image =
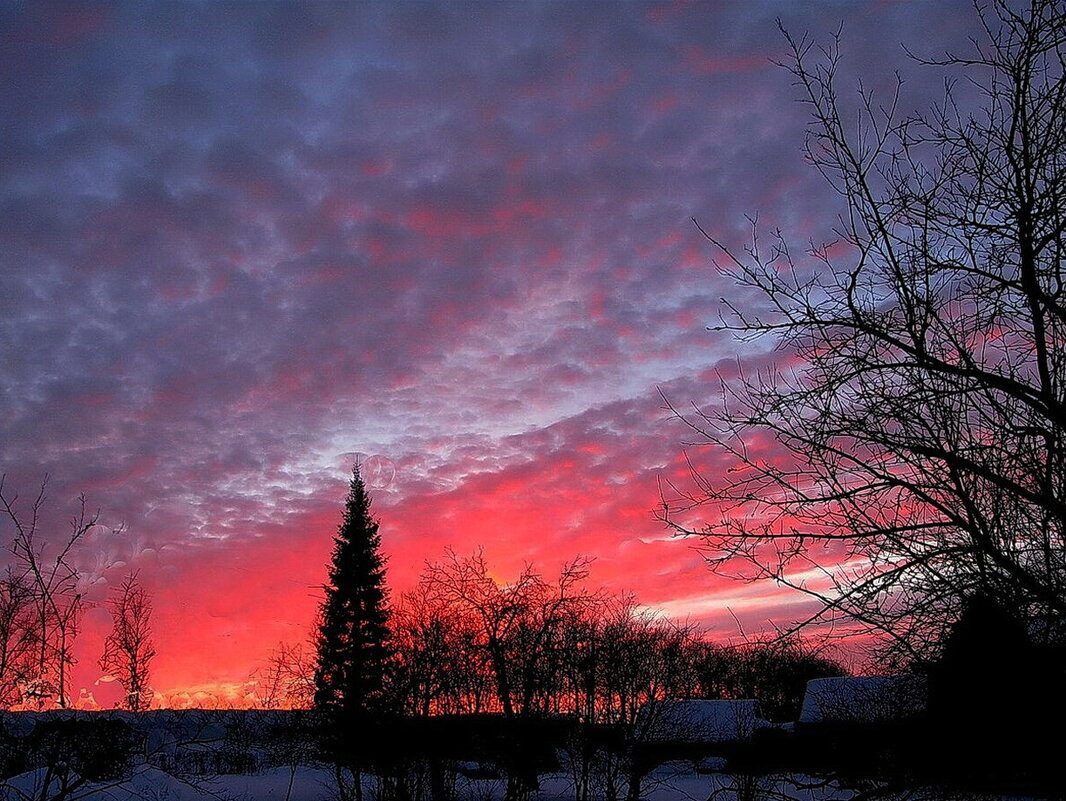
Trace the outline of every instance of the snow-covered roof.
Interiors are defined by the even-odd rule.
[[[807,682],[799,723],[851,722],[878,722],[903,718],[920,711],[924,704],[924,692],[919,682],[912,676],[882,676],[878,677],[838,677],[814,679]]]
[[[641,708],[638,718],[638,736],[650,741],[671,741],[695,743],[711,743],[735,741],[750,738],[755,729],[765,724],[757,718],[754,699],[738,700],[666,700],[652,702]]]

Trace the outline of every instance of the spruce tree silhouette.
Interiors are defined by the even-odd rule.
[[[1031,774],[1047,741],[1059,742],[1044,731],[1057,683],[1041,669],[1040,656],[1031,640],[1024,615],[1008,601],[981,590],[967,600],[945,640],[939,660],[930,666],[929,674],[930,754],[936,753],[935,763],[977,785],[991,787],[992,782]]]
[[[315,678],[315,706],[344,727],[379,717],[383,712],[384,684],[390,654],[388,620],[388,593],[385,581],[385,560],[380,552],[379,524],[370,511],[371,502],[357,464],[354,468],[341,525],[336,536],[319,626]]]
[[[991,704],[987,702],[1017,683],[1030,680],[1031,648],[1024,620],[1008,604],[985,592],[977,592],[967,600],[959,616],[946,637],[941,655],[930,671],[930,711],[965,734],[983,731],[993,718],[1003,729],[1009,719],[1020,711],[1008,704]]]

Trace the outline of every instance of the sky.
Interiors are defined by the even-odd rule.
[[[799,244],[830,241],[840,201],[802,158],[807,112],[780,61],[788,54],[778,25],[823,44],[841,28],[844,84],[885,91],[900,72],[908,108],[937,99],[944,76],[906,56],[964,49],[978,22],[969,3],[872,0],[796,2],[154,3],[110,3],[8,2],[0,8],[0,467],[22,510],[49,475],[42,542],[59,539],[82,493],[102,522],[78,554],[88,601],[73,694],[106,705],[117,697],[96,663],[109,618],[101,603],[127,572],[136,569],[155,602],[154,688],[172,703],[241,696],[251,670],[279,643],[304,641],[311,625],[354,460],[359,459],[378,514],[394,597],[412,586],[427,563],[482,547],[502,581],[531,562],[549,574],[578,554],[594,557],[591,580],[724,637],[758,631],[803,614],[795,595],[714,576],[693,541],[674,538],[655,515],[663,483],[688,481],[688,459],[712,476],[728,467],[664,407],[716,404],[715,376],[773,364],[772,342],[742,343],[713,330],[724,299],[756,304],[715,267],[715,252],[691,220],[738,249],[748,240],[750,215]]]

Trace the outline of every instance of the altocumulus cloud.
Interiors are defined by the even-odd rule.
[[[119,4],[7,4],[0,14],[0,466],[26,495],[47,471],[58,524],[79,492],[125,533],[99,536],[85,562],[97,597],[128,566],[141,568],[159,609],[159,687],[241,681],[250,660],[279,639],[296,640],[309,623],[344,488],[345,454],[358,451],[388,459],[390,477],[375,491],[395,583],[401,589],[449,544],[461,552],[483,543],[503,573],[530,559],[551,568],[579,552],[599,557],[594,577],[676,611],[679,599],[729,597],[685,544],[667,540],[652,515],[660,476],[683,477],[682,431],[661,408],[660,385],[678,402],[710,400],[704,372],[736,351],[733,342],[705,331],[729,287],[711,266],[711,253],[688,219],[697,215],[738,248],[746,237],[745,213],[759,213],[802,238],[828,235],[835,201],[802,166],[799,150],[805,119],[783,72],[771,65],[785,50],[774,21],[823,36],[845,19],[845,40],[875,84],[906,64],[898,42],[930,51],[964,40],[966,22],[941,5],[899,3],[363,4]],[[691,608],[713,623],[726,614],[704,600]],[[920,101],[935,90],[916,71],[911,94]]]

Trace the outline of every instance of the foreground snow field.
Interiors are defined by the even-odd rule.
[[[319,768],[300,767],[294,772],[284,767],[250,775],[228,775],[187,783],[149,766],[142,766],[128,779],[120,783],[87,787],[72,796],[72,801],[270,801],[331,801],[336,798],[336,784],[331,770]],[[760,799],[811,801],[845,801],[854,795],[849,791],[841,792],[831,787],[805,788],[817,783],[805,777],[765,777],[753,780],[724,774],[699,775],[687,763],[663,766],[650,776],[641,797],[645,801],[682,801],[714,799],[718,801],[754,801]],[[505,796],[506,781],[501,779],[460,779],[455,797],[460,801],[497,801]],[[37,798],[42,777],[39,771],[11,778],[0,786],[0,799],[6,801]],[[542,776],[540,789],[531,797],[536,801],[563,801],[574,797],[572,780],[567,775]],[[367,800],[376,797],[376,778],[365,777],[364,786]]]
[[[118,783],[90,785],[66,797],[66,801],[338,801],[336,779],[331,769],[318,767],[276,768],[245,775],[224,775],[187,781],[143,764],[128,778]],[[746,776],[698,771],[691,762],[664,764],[647,777],[640,795],[641,801],[849,801],[872,797],[888,801],[961,801],[961,797],[899,788],[896,793],[874,790],[868,795],[842,788],[830,781],[803,775]],[[475,779],[459,777],[454,801],[504,801],[506,779]],[[0,801],[36,801],[40,798],[42,771],[35,771],[0,782]],[[542,775],[539,789],[530,796],[530,801],[572,801],[575,797],[572,777],[562,774]],[[375,801],[379,796],[376,776],[363,777],[364,799]],[[1039,801],[1035,798],[981,795],[979,801]]]
[[[751,702],[680,702],[662,707],[665,714],[653,721],[666,731],[650,731],[646,749],[628,754],[599,745],[593,759],[578,745],[555,733],[530,751],[530,743],[484,719],[479,721],[484,742],[473,740],[449,758],[434,757],[439,782],[443,765],[451,765],[445,784],[453,801],[504,801],[509,785],[492,766],[509,765],[540,772],[538,788],[526,797],[528,801],[627,798],[629,769],[669,758],[640,782],[641,801],[858,801],[859,797],[888,801],[974,801],[974,796],[950,796],[905,787],[899,777],[892,793],[862,777],[885,776],[868,758],[868,749],[878,743],[871,730],[864,735],[854,729],[796,732],[796,726],[775,726],[756,719]],[[1,801],[340,801],[335,770],[322,764],[308,736],[304,714],[279,711],[160,710],[147,713],[0,713],[0,766],[11,773],[30,765],[51,765],[0,779]],[[424,730],[413,752],[409,740],[393,739],[389,757],[380,762],[410,772],[410,787],[420,799],[432,797],[426,774],[428,762],[414,753],[445,753],[456,727]],[[727,773],[731,769],[832,771],[846,768],[853,781],[848,786],[795,773],[754,776]],[[376,776],[363,776],[365,801],[396,796],[395,787],[384,786]],[[755,751],[731,753],[720,744],[750,739],[753,733],[764,735]],[[681,733],[697,732],[706,748],[693,748],[671,729],[681,723]],[[587,779],[578,794],[574,778],[583,764]],[[78,771],[89,777],[122,777],[109,782],[83,782]],[[982,794],[979,801],[1026,801],[1021,797],[1003,798]],[[615,793],[607,793],[606,775],[613,776]],[[836,755],[829,760],[817,758],[825,750]],[[855,782],[866,785],[858,794]]]
[[[335,781],[332,771],[320,768],[274,769],[251,775],[228,775],[187,783],[149,766],[142,766],[128,779],[120,783],[87,787],[71,797],[72,801],[261,801],[331,801],[337,797]],[[853,797],[853,793],[830,787],[811,787],[815,782],[805,777],[767,777],[753,779],[722,774],[699,775],[688,763],[662,766],[649,777],[641,797],[645,801],[755,801],[759,799],[810,801],[844,801]],[[506,782],[501,779],[459,779],[456,796],[459,801],[498,801],[504,797]],[[38,771],[13,778],[0,787],[0,800],[35,799],[42,777]],[[563,775],[542,776],[540,789],[531,797],[536,801],[561,801],[574,798],[572,779]],[[376,798],[376,778],[365,777],[364,786],[367,800]]]

